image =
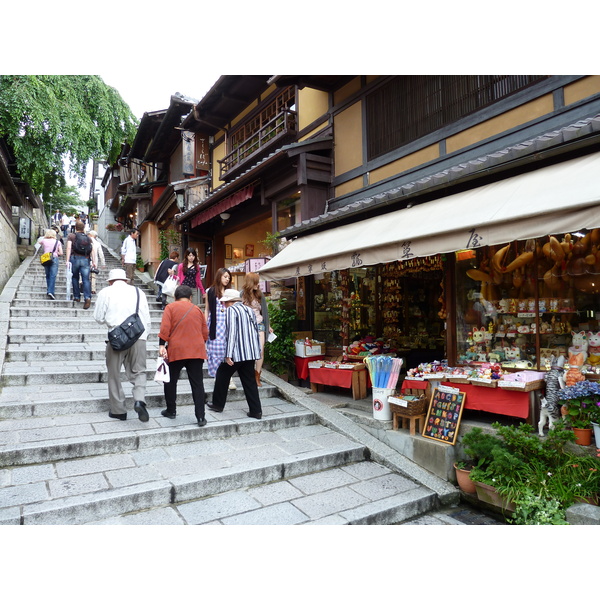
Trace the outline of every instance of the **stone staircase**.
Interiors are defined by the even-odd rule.
[[[0,348],[2,379],[0,391],[0,524],[390,524],[411,520],[441,505],[457,501],[456,489],[380,443],[347,418],[265,371],[260,392],[264,418],[259,421],[246,417],[247,405],[238,379],[238,389],[230,392],[224,413],[207,413],[208,426],[197,428],[189,383],[184,370],[178,386],[178,417],[173,421],[159,415],[164,406],[162,386],[153,381],[161,314],[153,291],[140,280],[137,285],[148,295],[153,327],[148,340],[146,401],[151,420],[142,424],[131,408],[126,422],[109,419],[104,353],[106,330],[93,320],[94,296],[89,311],[66,298],[64,261],[59,270],[55,302],[46,298],[44,270],[36,256],[26,259],[0,295],[1,338],[7,338]],[[116,256],[106,248],[107,268],[119,266]],[[205,374],[205,387],[210,401],[214,380]],[[105,284],[106,271],[98,277],[98,292]],[[131,404],[131,384],[123,383]]]

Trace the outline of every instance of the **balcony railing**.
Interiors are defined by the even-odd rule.
[[[220,165],[220,178],[222,179],[231,171],[236,167],[257,155],[266,148],[273,145],[281,139],[297,132],[297,112],[287,109],[277,114],[258,130],[235,148],[221,160],[218,161]]]

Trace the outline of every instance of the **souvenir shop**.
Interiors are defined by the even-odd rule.
[[[295,276],[313,280],[312,321],[305,322],[316,340],[324,342],[330,355],[364,356],[380,352],[403,357],[408,377],[434,371],[464,379],[480,379],[493,387],[516,372],[531,372],[531,378],[541,378],[553,359],[563,355],[569,361],[569,348],[582,349],[576,359],[586,374],[600,377],[600,183],[596,175],[600,166],[600,154],[591,154],[399,211],[297,238],[260,271],[267,278]],[[355,240],[374,239],[373,245],[356,248]],[[327,256],[318,255],[318,248],[330,248]]]

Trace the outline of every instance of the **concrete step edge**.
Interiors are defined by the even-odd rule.
[[[109,406],[108,389],[102,389],[102,396],[83,398],[40,400],[34,403],[28,400],[23,401],[3,402],[0,406],[0,420],[71,415],[79,413],[84,414],[103,412],[108,412]],[[148,408],[165,407],[163,385],[152,382],[147,388],[145,399]],[[245,396],[239,380],[236,381],[237,389],[228,391],[228,404],[239,401],[245,401]],[[278,397],[278,391],[276,387],[265,383],[259,389],[259,394],[262,401],[268,398]],[[191,389],[178,389],[177,404],[183,406],[193,404]],[[205,381],[205,390],[209,403],[212,399],[213,385],[209,381]],[[126,391],[126,395],[129,400],[130,396]],[[66,390],[63,395],[69,394]],[[44,393],[39,393],[41,398]]]
[[[63,460],[74,460],[86,457],[97,456],[160,446],[180,444],[221,438],[312,424],[316,423],[316,416],[309,411],[300,411],[296,414],[290,414],[267,416],[260,420],[225,421],[210,423],[201,429],[195,424],[171,428],[148,430],[129,430],[124,432],[100,434],[57,440],[47,440],[40,442],[22,444],[18,446],[0,448],[0,467],[32,465]]]
[[[27,525],[71,525],[88,523],[133,512],[166,506],[172,506],[177,503],[205,498],[216,493],[234,490],[252,485],[259,485],[285,479],[285,465],[297,463],[295,470],[298,474],[307,474],[315,472],[313,463],[306,459],[295,460],[291,457],[286,462],[270,461],[258,462],[252,467],[239,469],[223,470],[215,476],[196,478],[177,477],[173,479],[140,484],[34,503],[22,506],[20,524]],[[346,464],[345,459],[349,456],[357,460],[362,460],[363,448],[358,447],[344,451],[322,452],[328,456],[332,466]],[[0,511],[0,524],[10,524],[3,520]],[[322,457],[318,464],[322,463],[326,458]]]

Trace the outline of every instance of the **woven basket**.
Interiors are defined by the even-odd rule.
[[[475,386],[491,388],[496,388],[497,386],[497,381],[495,380],[487,382],[488,381],[477,381],[473,379],[472,378],[469,382],[469,383]]]
[[[406,407],[400,406],[391,402],[389,404],[391,411],[402,416],[412,416],[422,414],[427,411],[427,398],[424,393],[420,397],[414,400],[408,400],[408,406]]]
[[[499,388],[508,391],[530,392],[536,390],[544,388],[545,384],[545,380],[534,380],[536,381],[527,382],[525,387],[502,386]]]

